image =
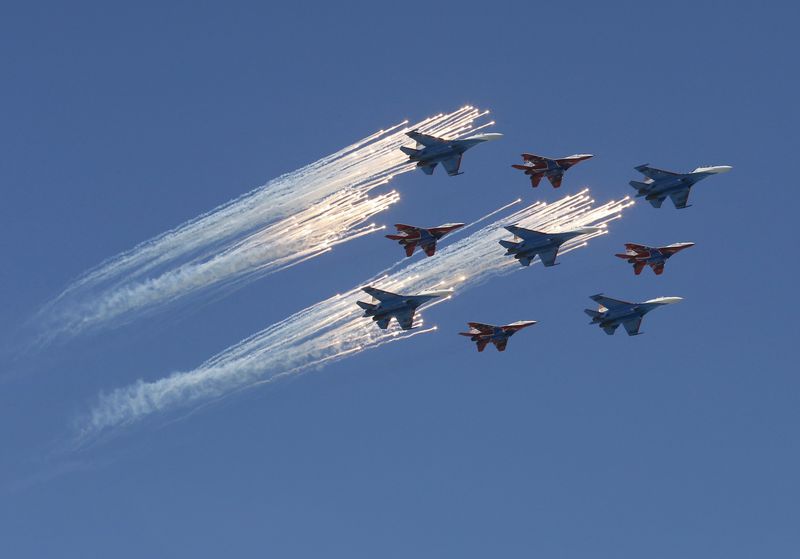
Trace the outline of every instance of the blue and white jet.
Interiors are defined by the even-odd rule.
[[[451,290],[444,291],[426,292],[415,295],[405,295],[393,293],[369,286],[361,289],[377,300],[378,304],[361,301],[357,301],[357,305],[365,310],[363,317],[371,317],[381,329],[386,329],[393,317],[397,320],[403,330],[413,329],[414,316],[418,307],[436,298],[447,297],[453,294]]]
[[[421,145],[421,150],[404,146],[399,148],[426,174],[431,175],[438,163],[442,164],[448,175],[453,176],[462,174],[459,170],[463,153],[477,144],[498,139],[503,135],[499,133],[492,133],[478,134],[467,138],[450,140],[429,135],[414,130],[406,133],[411,138]]]
[[[589,297],[600,305],[597,311],[585,308],[584,312],[592,318],[591,324],[597,324],[609,335],[613,335],[619,326],[623,325],[629,336],[639,335],[642,318],[651,311],[661,306],[681,301],[682,297],[661,297],[638,303],[634,303],[618,300],[598,294]]]
[[[659,208],[668,195],[677,209],[682,209],[691,206],[687,205],[690,190],[696,182],[712,175],[731,171],[732,166],[721,166],[699,167],[688,173],[677,173],[654,168],[644,164],[634,168],[646,177],[644,181],[630,181],[630,185],[637,190],[637,197],[644,197],[654,208]]]
[[[526,229],[518,226],[508,226],[504,228],[520,239],[520,241],[499,240],[499,244],[507,249],[506,255],[512,255],[524,266],[529,266],[537,254],[545,267],[554,266],[557,254],[561,245],[567,241],[579,236],[599,232],[600,228],[586,227],[568,231],[551,233]]]

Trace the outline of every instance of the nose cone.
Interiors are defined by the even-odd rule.
[[[696,244],[693,242],[678,242],[680,243],[675,243],[669,246],[678,250],[682,250],[693,246]]]
[[[486,133],[484,134],[477,134],[464,139],[466,140],[489,141],[497,140],[503,137],[503,134],[499,133]]]
[[[465,224],[463,223],[448,223],[438,227],[438,228],[447,230],[447,232],[450,232],[465,226]]]

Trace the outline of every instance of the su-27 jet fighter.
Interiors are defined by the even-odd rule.
[[[370,317],[382,329],[386,329],[393,317],[397,320],[403,330],[412,329],[415,314],[418,307],[427,302],[440,297],[446,297],[452,294],[452,290],[420,293],[416,295],[405,295],[393,293],[369,286],[361,289],[377,300],[377,304],[369,303],[362,301],[357,301],[357,305],[365,310],[363,317]]]
[[[517,331],[537,323],[537,321],[520,321],[502,326],[496,326],[474,322],[467,323],[470,328],[470,332],[460,332],[459,335],[470,337],[471,341],[476,342],[478,352],[482,352],[488,343],[493,343],[498,351],[505,351],[509,338],[514,335]]]
[[[687,205],[690,190],[696,182],[712,175],[731,171],[732,166],[719,166],[699,167],[688,173],[677,173],[654,168],[646,164],[634,168],[646,177],[643,182],[635,181],[630,181],[630,185],[637,190],[637,197],[644,197],[654,208],[659,208],[668,195],[677,209],[682,209],[691,206]]]
[[[524,171],[524,173],[530,177],[532,187],[537,188],[542,178],[546,177],[554,188],[560,188],[564,173],[570,168],[578,163],[593,157],[593,154],[578,154],[556,159],[552,159],[532,154],[524,153],[521,155],[526,164],[521,165],[517,164],[512,165],[513,168]]]
[[[402,224],[396,224],[395,226],[399,234],[386,235],[386,238],[398,241],[400,245],[404,248],[407,256],[411,257],[417,246],[421,247],[427,256],[434,256],[436,249],[437,241],[449,233],[466,225],[462,223],[449,223],[428,229]]]
[[[529,266],[537,254],[545,267],[554,266],[558,250],[563,243],[578,236],[598,232],[600,228],[587,227],[569,231],[550,233],[526,229],[518,226],[508,226],[504,228],[522,240],[520,242],[501,240],[498,243],[507,249],[506,255],[512,255],[524,266]]]
[[[616,254],[615,256],[627,260],[627,262],[633,265],[635,275],[639,275],[647,264],[651,267],[656,275],[662,275],[666,261],[672,256],[678,252],[687,248],[694,246],[695,243],[689,242],[682,242],[680,243],[675,243],[662,247],[653,247],[632,243],[625,243],[626,252],[622,254]]]
[[[597,324],[609,335],[613,335],[619,326],[623,325],[629,336],[640,335],[639,329],[644,315],[661,306],[681,301],[682,297],[661,297],[638,303],[632,303],[607,297],[601,294],[589,297],[600,305],[597,311],[585,308],[585,313],[592,318],[591,324]]]
[[[409,160],[417,163],[417,167],[421,169],[425,174],[431,175],[438,163],[442,164],[448,175],[453,176],[461,174],[459,170],[463,153],[477,144],[502,138],[502,134],[494,133],[477,134],[463,139],[454,139],[450,140],[429,135],[414,130],[406,133],[407,135],[421,145],[423,149],[416,149],[404,146],[399,148],[409,156]]]

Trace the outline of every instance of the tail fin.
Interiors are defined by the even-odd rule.
[[[602,314],[601,312],[589,309],[584,309],[584,312],[593,319],[601,318]]]
[[[630,181],[629,184],[641,194],[647,193],[650,189],[650,184],[644,182],[634,181]]]
[[[402,145],[399,149],[404,153],[412,158],[413,158],[419,154],[421,150],[403,146]]]

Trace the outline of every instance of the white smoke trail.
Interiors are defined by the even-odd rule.
[[[216,398],[247,387],[316,368],[381,344],[406,338],[434,329],[403,331],[393,322],[388,331],[381,331],[369,319],[363,318],[355,301],[367,298],[360,288],[355,288],[309,307],[273,325],[213,357],[194,370],[176,373],[152,382],[139,381],[132,385],[101,395],[82,429],[82,437],[91,438],[102,432],[136,422],[152,414]],[[438,251],[437,255],[407,265],[395,273],[380,275],[365,283],[389,290],[414,293],[422,290],[457,287],[456,294],[490,279],[522,268],[513,258],[506,256],[497,241],[510,235],[501,226],[515,223],[527,228],[553,230],[590,226],[601,227],[600,231],[572,239],[563,245],[560,254],[565,254],[586,245],[589,240],[605,233],[607,224],[621,216],[621,212],[634,203],[627,198],[592,208],[593,202],[585,190],[551,204],[535,203],[487,225],[470,235]],[[445,301],[440,299],[428,304],[428,308]],[[423,324],[418,314],[415,326]]]
[[[404,133],[413,127],[437,136],[458,137],[474,130],[473,123],[488,112],[467,106],[448,114],[440,114],[409,126],[407,121],[380,131],[310,165],[282,176],[240,197],[111,259],[80,277],[37,315],[37,322],[44,326],[43,342],[59,336],[74,335],[99,326],[113,326],[166,307],[170,303],[204,290],[230,288],[321,254],[336,245],[377,230],[374,225],[357,227],[399,200],[399,194],[394,191],[370,197],[371,191],[389,183],[393,176],[415,168],[398,148],[410,141]]]

